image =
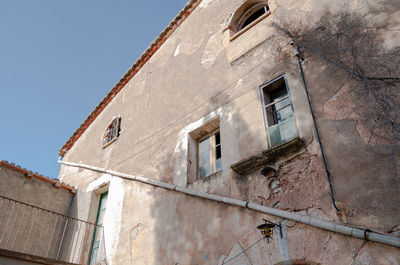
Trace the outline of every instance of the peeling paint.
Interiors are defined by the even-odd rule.
[[[175,56],[179,55],[180,53],[180,44],[178,44],[175,50],[174,55]]]
[[[210,68],[215,62],[218,56],[224,49],[222,45],[222,34],[218,33],[217,34],[212,36],[208,41],[204,52],[202,56],[201,61],[202,66],[206,69]]]
[[[199,7],[203,8],[207,8],[209,4],[213,1],[217,1],[215,0],[203,0],[199,5]]]

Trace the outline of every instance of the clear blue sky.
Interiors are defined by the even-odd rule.
[[[57,177],[59,169],[57,161],[59,149],[80,125],[108,92],[150,44],[186,4],[186,0],[156,0],[150,1],[116,0],[0,0],[0,156],[0,160],[6,160],[50,177]]]

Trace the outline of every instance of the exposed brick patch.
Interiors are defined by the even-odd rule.
[[[271,207],[278,204],[280,209],[295,211],[300,211],[315,207],[319,197],[327,194],[328,191],[325,179],[323,178],[324,173],[322,164],[318,156],[305,152],[297,157],[280,165],[276,178],[270,182],[271,195],[266,204]]]

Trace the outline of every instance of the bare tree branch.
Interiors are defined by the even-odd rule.
[[[294,42],[306,56],[311,56],[347,74],[349,80],[343,83],[348,86],[347,95],[354,105],[353,110],[359,118],[358,122],[362,122],[365,128],[369,128],[369,137],[367,144],[371,143],[373,138],[385,139],[390,142],[389,149],[395,157],[400,155],[400,46],[389,50],[383,46],[384,40],[384,33],[391,30],[385,22],[374,23],[371,19],[378,13],[372,9],[363,14],[358,14],[347,11],[334,14],[326,11],[313,26],[296,23],[292,21],[282,21],[273,25],[280,35]],[[284,59],[289,56],[280,55]]]

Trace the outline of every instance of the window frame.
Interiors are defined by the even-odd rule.
[[[103,136],[103,149],[107,147],[117,140],[119,138],[121,129],[121,117],[119,116],[115,116],[117,117],[114,117],[107,127]]]
[[[196,140],[197,150],[197,179],[204,179],[213,174],[222,170],[222,152],[221,135],[220,128],[218,128],[214,130],[201,137]],[[200,143],[206,139],[210,138],[209,150],[209,154],[211,173],[202,177],[201,178],[200,171],[201,166],[200,163]],[[220,146],[221,152],[221,163],[220,168],[217,168],[217,160],[216,156],[217,146]],[[216,134],[219,133],[220,141],[218,145],[216,143]]]
[[[268,0],[253,0],[255,1],[248,0],[243,3],[232,15],[225,29],[229,29],[230,35],[230,41],[234,40],[253,27],[265,18],[271,15],[271,10]],[[265,13],[247,25],[245,27],[241,28],[246,20],[252,15],[260,9],[262,9],[258,7],[266,7],[269,9]]]
[[[271,13],[270,12],[269,6],[267,2],[263,3],[261,2],[255,4],[246,10],[239,19],[236,26],[236,32],[239,32],[246,29],[246,27],[250,26],[254,22],[258,21],[259,18],[264,17],[265,17],[267,13]],[[243,26],[247,20],[249,18],[259,10],[262,8],[267,8],[264,13],[247,25],[243,27]]]
[[[276,123],[270,126],[268,123],[268,119],[267,108],[272,106],[287,99],[289,99],[293,117],[297,137],[299,135],[296,124],[295,119],[295,113],[292,100],[290,91],[286,75],[287,74],[283,73],[265,83],[260,86],[261,101],[264,115],[264,122],[266,130],[267,137],[269,149],[270,148],[277,145],[272,145],[269,134],[268,129],[268,128],[278,124],[280,123]],[[283,80],[287,94],[285,97],[273,102],[266,104],[265,103],[264,89],[270,85],[278,81],[279,79],[283,79]],[[268,94],[270,94],[274,91],[276,91],[276,89],[274,90],[268,91]],[[282,142],[283,143],[287,141]],[[287,140],[288,141],[291,139]]]
[[[88,264],[90,265],[95,264],[97,259],[103,238],[104,234],[104,216],[107,209],[108,195],[108,191],[106,191],[100,194],[95,223],[96,225],[94,230],[93,237],[90,249]],[[100,236],[98,241],[99,243],[98,247],[95,246],[97,234],[99,233],[99,229],[98,228],[99,226],[103,227],[100,233],[102,233]],[[103,220],[101,220],[101,224],[99,224],[101,212],[104,208]],[[104,203],[104,197],[106,197],[106,201]],[[94,251],[97,249],[97,252]],[[103,204],[105,204],[104,206],[103,208]]]

